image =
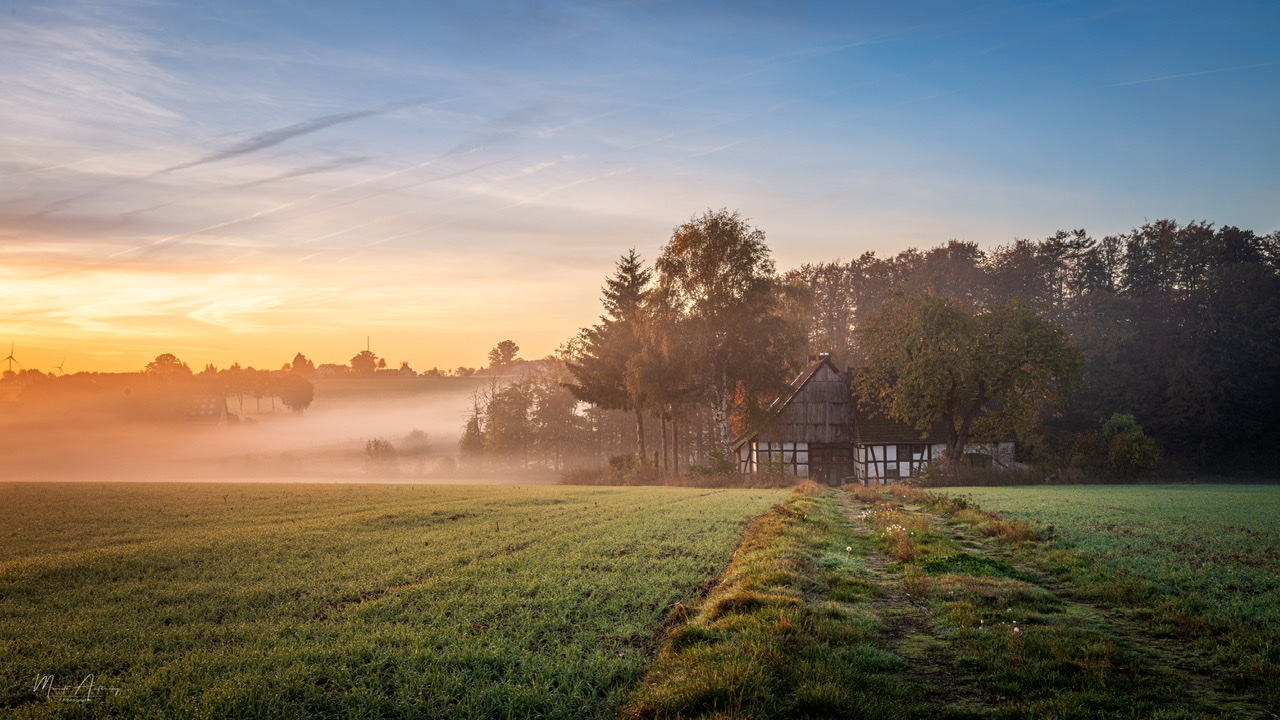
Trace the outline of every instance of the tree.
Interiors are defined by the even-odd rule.
[[[478,410],[468,417],[463,434],[459,442],[459,455],[464,465],[480,468],[486,447],[486,443],[480,414]]]
[[[188,366],[173,354],[165,353],[158,356],[145,367],[145,374],[157,377],[174,377],[189,376],[193,373]]]
[[[530,414],[532,399],[523,384],[511,384],[499,389],[490,396],[486,411],[485,434],[485,449],[490,457],[503,460],[510,464],[516,464],[523,468],[527,465],[529,445],[532,433]]]
[[[789,363],[804,343],[797,326],[781,314],[781,286],[762,231],[752,227],[737,212],[709,211],[676,228],[656,263],[658,278],[655,302],[663,303],[684,320],[678,325],[691,341],[692,383],[701,390],[700,400],[710,410],[717,434],[718,454],[728,457],[731,439],[730,418],[736,414],[753,414],[762,400],[776,396],[787,379]]]
[[[870,361],[857,375],[856,385],[862,407],[908,424],[925,434],[940,421],[948,433],[946,459],[954,468],[971,437],[993,438],[1011,432],[1026,433],[1034,425],[1044,402],[1064,401],[1078,377],[1082,361],[1078,352],[1069,346],[1066,333],[1015,298],[974,312],[957,300],[930,293],[919,293],[894,299],[868,319],[860,331]]]
[[[499,369],[507,367],[517,360],[517,354],[520,348],[516,343],[510,340],[505,340],[498,343],[488,354],[489,365],[491,369]]]
[[[652,275],[633,248],[617,262],[614,275],[607,279],[602,292],[605,313],[601,318],[601,323],[581,330],[577,338],[565,348],[566,365],[575,380],[565,386],[578,399],[604,409],[632,411],[636,421],[636,445],[641,456],[645,455],[643,396],[627,385],[627,364],[641,349],[639,327],[642,321],[644,297]]]
[[[301,413],[310,405],[314,398],[314,386],[310,380],[297,373],[286,373],[274,378],[274,393],[288,409],[296,413]]]
[[[364,375],[373,375],[378,367],[378,357],[368,349],[360,352],[351,359],[350,366],[353,373]]]
[[[314,374],[315,368],[314,363],[299,351],[295,356],[291,364],[291,371],[296,374],[308,377]]]

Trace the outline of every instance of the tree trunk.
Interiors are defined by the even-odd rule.
[[[728,457],[731,442],[728,429],[729,413],[729,399],[727,394],[721,394],[717,399],[716,405],[713,409],[713,420],[716,426],[718,445],[717,451]]]
[[[667,416],[666,412],[660,412],[660,419],[661,442],[662,460],[661,469],[664,475],[668,472],[669,468],[668,455],[669,453],[667,427],[668,429]]]
[[[647,456],[644,427],[643,415],[643,411],[637,406],[635,410],[637,441],[639,457],[643,458]]]
[[[676,417],[673,413],[672,420],[672,445],[673,467],[673,473],[678,476],[680,472],[679,437],[679,425]]]

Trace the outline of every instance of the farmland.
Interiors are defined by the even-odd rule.
[[[974,506],[973,500],[904,488],[835,490],[809,486],[754,525],[721,584],[664,646],[656,669],[623,711],[628,718],[816,717],[987,718],[1180,718],[1274,718],[1276,668],[1274,625],[1246,626],[1223,620],[1211,604],[1196,602],[1194,586],[1164,584],[1107,566],[1105,556],[1068,549],[1052,527]],[[1028,489],[1029,502],[1056,520],[1056,504]],[[1207,490],[1198,499],[1211,506],[1216,496]]]
[[[1111,578],[1110,583],[1093,581],[1087,573],[1073,573],[1078,579],[1077,594],[1113,601],[1163,633],[1195,642],[1219,671],[1222,682],[1259,691],[1273,707],[1280,706],[1280,487],[1249,485],[1167,485],[1163,486],[1069,486],[1034,488],[976,488],[966,491],[985,506],[1002,509],[1009,517],[1054,526],[1060,544],[1096,561],[1098,573]],[[1042,566],[1053,571],[1053,558],[1042,558]],[[1120,583],[1128,587],[1116,597],[1109,597]]]
[[[666,612],[677,602],[692,602],[737,545],[748,522],[785,496],[781,491],[716,491],[662,488],[473,487],[336,485],[0,484],[0,524],[6,535],[0,559],[0,706],[13,717],[113,716],[118,717],[608,717],[649,665]],[[37,678],[51,678],[50,687],[73,686],[92,673],[97,687],[114,689],[90,705],[56,702],[32,688]]]
[[[1267,718],[1277,708],[1277,489],[1215,486],[988,488],[938,494],[900,487],[835,489],[806,484],[797,491],[658,488],[482,487],[342,485],[0,484],[0,522],[8,535],[0,556],[0,708],[13,717],[471,717],[778,718],[801,717],[1003,718]],[[56,702],[59,694],[97,694],[91,704]],[[92,673],[96,690],[75,687]]]

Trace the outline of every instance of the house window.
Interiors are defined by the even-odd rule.
[[[808,443],[780,442],[754,442],[752,453],[752,472],[780,472],[801,477],[809,477],[810,460]]]
[[[860,477],[888,482],[904,478],[917,477],[932,458],[930,445],[921,443],[915,444],[871,445],[860,445],[857,450],[857,464]]]

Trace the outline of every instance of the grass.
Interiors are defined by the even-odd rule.
[[[750,521],[784,496],[778,491],[701,491],[673,488],[628,488],[111,484],[0,484],[0,710],[8,717],[248,718],[541,717],[588,718],[611,716],[651,663],[659,634],[673,608],[692,603],[721,569]],[[99,686],[120,688],[120,694],[87,704],[57,702],[32,689],[37,678],[52,676],[55,685],[75,684],[92,673]]]
[[[1168,608],[1183,607],[1196,592],[1194,584],[1168,582],[1161,586],[1146,577],[1107,565],[1105,557],[1066,548],[1070,542],[1050,541],[1062,528],[1044,523],[1062,518],[1051,500],[1028,492],[1028,499],[1041,514],[1021,520],[978,508],[970,496],[947,496],[897,486],[863,514],[872,517],[915,515],[932,527],[919,535],[918,560],[898,565],[902,583],[929,605],[935,636],[944,639],[951,656],[948,662],[966,686],[979,688],[984,696],[965,708],[976,717],[1158,717],[1162,718],[1269,717],[1264,707],[1276,707],[1268,686],[1276,673],[1238,643],[1219,644],[1227,636],[1203,634],[1215,625],[1207,613],[1191,634],[1172,634]],[[1198,634],[1206,642],[1197,649],[1184,641]],[[1159,522],[1159,515],[1137,516]],[[1245,668],[1263,669],[1248,675]],[[1151,622],[1165,614],[1165,622]]]
[[[1035,560],[1047,572],[1062,578],[1080,598],[1123,607],[1136,619],[1164,636],[1195,644],[1217,666],[1221,685],[1258,694],[1271,709],[1280,708],[1280,486],[1169,485],[1165,486],[1101,486],[965,489],[976,499],[1013,517],[1043,527],[1053,526],[1061,552],[1046,552]]]
[[[687,623],[674,628],[653,671],[622,713],[623,718],[695,718],[910,717],[925,712],[924,689],[904,676],[905,661],[883,648],[885,627],[869,601],[878,591],[865,564],[870,542],[851,527],[830,491],[808,483],[793,492],[787,502],[755,522],[720,583]]]

